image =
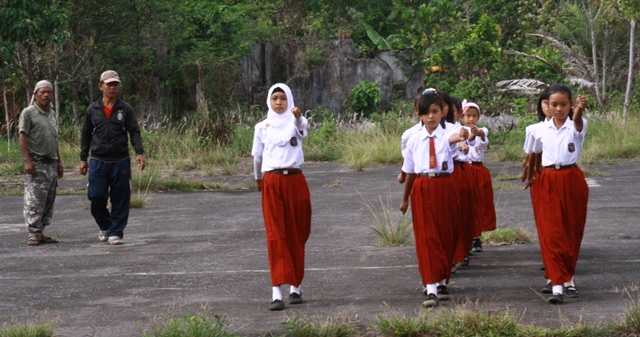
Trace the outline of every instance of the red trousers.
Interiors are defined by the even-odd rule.
[[[454,224],[459,223],[458,195],[452,177],[438,177],[434,178],[422,177],[417,177],[412,188],[410,196],[415,243],[418,263],[423,285],[437,283],[444,279],[449,280],[455,250],[454,231]]]
[[[284,284],[299,286],[304,278],[305,245],[310,234],[312,208],[311,210],[310,194],[306,180],[302,173],[290,175],[275,174],[268,172],[264,174],[262,189],[262,206],[265,225],[271,280],[273,286]]]
[[[491,231],[496,229],[496,216],[491,175],[488,169],[483,164],[473,164],[471,166],[473,173],[474,197],[473,203],[474,207],[474,217],[476,222],[474,237],[480,237],[483,231]]]
[[[574,275],[585,226],[589,191],[583,172],[578,167],[558,170],[552,169],[544,169],[537,182],[539,186],[537,192],[539,201],[536,206],[539,211],[537,216],[539,223],[538,227],[540,243],[545,270],[553,285],[560,285],[571,280]]]
[[[457,227],[455,238],[456,245],[454,258],[453,262],[463,262],[471,249],[475,231],[475,227],[473,209],[474,208],[472,190],[472,183],[473,175],[471,167],[468,163],[460,163],[456,162],[452,176],[458,192],[459,197],[458,200],[460,212],[460,222]]]

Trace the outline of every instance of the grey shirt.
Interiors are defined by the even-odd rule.
[[[19,132],[27,134],[27,145],[30,157],[34,160],[38,161],[43,160],[49,161],[58,159],[57,152],[57,143],[58,129],[53,108],[48,113],[41,109],[36,103],[22,110],[19,120]]]

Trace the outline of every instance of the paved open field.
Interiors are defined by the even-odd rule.
[[[44,316],[59,319],[57,333],[63,336],[138,336],[152,325],[152,318],[170,311],[177,315],[188,314],[205,305],[225,316],[232,329],[238,328],[246,336],[283,332],[282,322],[294,316],[325,317],[343,314],[357,315],[362,324],[372,323],[380,313],[415,313],[423,299],[414,248],[378,248],[374,234],[368,227],[372,215],[362,201],[367,198],[376,205],[388,198],[395,213],[401,199],[402,187],[394,180],[400,168],[390,166],[369,168],[362,172],[353,172],[339,164],[309,163],[304,169],[311,191],[313,210],[312,232],[307,247],[306,276],[302,286],[305,303],[279,312],[267,311],[271,296],[265,237],[258,191],[246,188],[254,183],[251,176],[204,177],[233,187],[226,191],[154,194],[146,208],[132,210],[124,246],[110,246],[98,242],[97,228],[90,215],[86,196],[58,196],[53,224],[46,234],[58,236],[60,244],[31,247],[26,246],[27,233],[22,221],[22,197],[0,197],[0,323],[14,318],[25,321]],[[637,161],[621,161],[614,165],[588,165],[583,168],[589,177],[590,195],[588,218],[576,279],[582,295],[557,307],[546,304],[537,290],[544,284],[538,244],[485,247],[485,251],[472,257],[471,265],[453,276],[450,291],[455,300],[442,306],[451,307],[471,301],[484,308],[516,310],[523,323],[554,327],[583,320],[590,324],[618,322],[631,300],[618,289],[640,283],[640,177]],[[499,228],[520,227],[535,235],[529,193],[522,190],[519,180],[494,183],[507,186],[494,192]],[[520,174],[516,163],[488,163],[494,178],[500,174]],[[61,189],[83,188],[85,178],[68,172]]]

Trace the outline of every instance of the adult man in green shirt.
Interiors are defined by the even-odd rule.
[[[56,239],[44,235],[43,230],[51,223],[58,182],[63,176],[63,168],[59,154],[57,138],[58,134],[58,129],[53,108],[51,102],[53,87],[50,82],[43,80],[36,84],[30,106],[24,109],[21,113],[19,121],[19,141],[21,153],[25,163],[24,188],[24,216],[29,234],[28,245],[38,245],[42,243],[57,243]]]

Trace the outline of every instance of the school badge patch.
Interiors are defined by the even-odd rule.
[[[568,146],[568,151],[572,153],[575,152],[575,145],[572,141],[572,143],[569,143]]]
[[[122,110],[118,110],[117,119],[118,121],[122,121],[123,117],[123,115]]]
[[[448,169],[448,163],[447,161],[443,161],[442,166],[442,171],[447,171]]]
[[[476,147],[476,151],[477,155],[481,155],[481,148],[480,147]]]
[[[291,146],[297,146],[298,144],[297,138],[295,137],[291,137],[290,142]]]

